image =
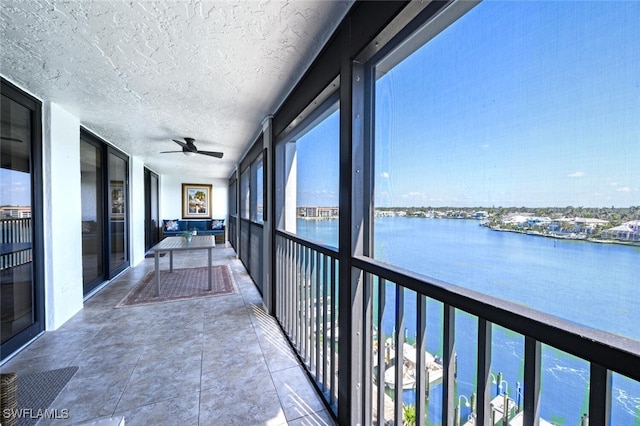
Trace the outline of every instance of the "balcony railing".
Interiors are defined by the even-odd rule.
[[[338,262],[335,250],[305,241],[292,235],[279,232],[276,236],[276,315],[281,325],[307,369],[313,376],[326,401],[337,411],[337,383],[338,363],[337,359],[338,341]]]
[[[4,270],[31,262],[32,256],[32,218],[23,218],[19,219],[13,218],[2,218],[0,221],[0,270]]]
[[[440,418],[430,420],[437,424],[460,425],[511,424],[517,412],[523,425],[538,425],[540,413],[543,344],[569,354],[588,363],[588,408],[582,424],[611,424],[612,374],[617,373],[634,381],[640,381],[640,342],[578,325],[523,306],[421,276],[366,257],[351,258],[352,269],[362,273],[364,300],[362,316],[365,331],[360,336],[363,353],[352,353],[362,367],[363,424],[402,424],[406,420],[401,391],[409,379],[415,392],[415,425],[423,425],[430,407]],[[338,254],[335,250],[309,242],[279,230],[276,237],[276,266],[277,318],[330,406],[337,412],[338,403],[351,403],[339,399],[337,372],[338,334]],[[520,336],[524,340],[522,385],[516,390],[517,401],[505,392],[496,396],[491,393],[495,385],[502,389],[503,379],[492,374],[492,333],[496,325]],[[468,313],[476,320],[475,353],[475,391],[473,395],[457,395],[456,312]],[[442,325],[439,330],[427,330],[427,300],[439,303]],[[427,332],[441,335],[441,357],[434,359],[426,350]],[[430,384],[441,380],[441,397],[429,399]],[[416,331],[414,340],[410,345],[403,333],[409,320]],[[413,374],[408,376],[405,368],[393,368],[400,359],[413,365]],[[382,321],[392,315],[394,331],[385,333]],[[463,398],[468,406],[466,420],[460,422]],[[407,303],[415,304],[415,314],[407,316],[405,310]],[[388,390],[397,391],[394,399]],[[392,293],[393,303],[387,300]]]

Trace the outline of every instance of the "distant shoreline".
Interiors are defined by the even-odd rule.
[[[621,245],[635,247],[640,247],[640,242],[597,238],[589,238],[587,234],[571,233],[567,234],[547,233],[543,233],[538,231],[530,230],[504,229],[481,222],[479,225],[498,232],[508,232],[526,235],[549,238],[559,240],[563,240],[580,241],[592,243]],[[478,219],[467,217],[430,217],[408,216],[378,216],[375,218],[382,218],[395,217],[415,219],[424,219],[439,220],[443,219],[456,220],[461,220],[478,221]],[[324,217],[309,217],[297,216],[297,219],[308,221],[317,221],[338,220],[338,216]]]
[[[485,226],[493,231],[504,232],[509,232],[533,236],[549,238],[559,240],[584,241],[584,242],[604,244],[612,244],[630,246],[640,247],[640,243],[629,241],[605,239],[589,238],[583,234],[571,234],[567,235],[557,234],[546,234],[535,231],[530,231],[496,228],[497,227]]]

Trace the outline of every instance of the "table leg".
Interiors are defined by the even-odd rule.
[[[173,250],[169,250],[170,260],[170,272],[173,272]]]
[[[212,291],[212,247],[208,248],[208,291]]]
[[[156,287],[155,296],[159,298],[159,284],[160,280],[159,265],[159,251],[155,251],[155,283]]]

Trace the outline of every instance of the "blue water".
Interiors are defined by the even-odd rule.
[[[493,231],[471,220],[458,220],[390,217],[376,219],[374,225],[375,257],[379,259],[421,274],[525,305],[574,322],[640,340],[640,300],[638,286],[640,274],[640,247],[552,239],[514,233]],[[581,414],[588,411],[589,364],[549,347],[543,347],[542,373],[541,416],[555,424],[578,425]],[[519,335],[494,326],[492,372],[502,372],[511,397],[516,400],[516,382],[523,382],[524,338]],[[458,355],[457,394],[469,396],[475,389],[477,319],[459,311],[456,317],[456,351]],[[613,374],[612,425],[640,425],[640,383]],[[297,234],[326,245],[337,246],[338,220],[313,221],[299,220]],[[442,355],[441,329],[442,319],[442,304],[429,300],[427,308],[427,351]],[[405,296],[406,332],[411,339],[415,332],[415,298]],[[431,388],[430,418],[438,418],[442,387],[438,385]],[[383,322],[385,334],[391,333],[394,325],[394,310],[388,308]],[[387,306],[394,306],[395,290],[391,284],[387,289]],[[413,403],[415,396],[412,391],[404,391],[405,403]],[[470,413],[463,408],[462,418]]]

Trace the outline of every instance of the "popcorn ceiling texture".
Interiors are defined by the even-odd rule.
[[[320,50],[351,5],[351,1],[275,1],[205,1],[120,1],[98,0],[70,1],[32,0],[2,0],[0,7],[0,74],[45,102],[54,102],[80,119],[81,124],[129,154],[140,157],[145,164],[160,173],[195,175],[211,178],[226,178],[261,129],[262,119],[274,112]],[[180,154],[157,154],[162,151],[180,148],[170,140],[187,136],[195,138],[198,149],[225,152],[223,160],[203,156],[187,157]]]

